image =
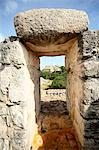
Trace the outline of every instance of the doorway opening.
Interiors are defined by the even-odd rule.
[[[62,115],[62,118],[66,113],[66,115],[68,114],[66,102],[66,76],[65,61],[65,57],[63,56],[58,56],[54,57],[49,57],[41,58],[41,62],[40,79],[40,83],[41,101],[41,107],[40,111],[41,113],[44,117],[42,127],[41,127],[43,131],[51,130],[52,129],[61,128],[58,121],[58,124],[57,122],[60,115],[60,119]],[[49,120],[49,124],[43,123],[46,122],[46,119]],[[45,61],[47,60],[47,62],[45,62],[45,65],[43,65],[44,60]],[[61,124],[62,126],[62,121]]]
[[[74,133],[74,129],[72,127],[72,121],[70,118],[70,116],[67,108],[66,93],[67,72],[65,65],[65,55],[63,56],[45,57],[41,57],[40,60],[40,112],[38,122],[39,132],[43,140],[43,146],[38,150],[43,150],[48,149],[46,150],[66,149],[68,150],[76,148],[78,150],[78,148]],[[70,138],[71,136],[71,140]],[[73,142],[73,146],[72,144]]]

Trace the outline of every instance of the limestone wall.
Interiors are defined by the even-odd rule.
[[[34,82],[35,78],[33,73],[36,73],[36,68],[38,68],[39,64],[39,60],[34,57],[33,58],[32,52],[27,51],[25,47],[16,39],[11,38],[7,40],[6,40],[2,43],[0,43],[0,150],[29,150],[31,145],[32,145],[34,132],[35,132],[35,98],[34,94],[35,92],[34,90],[35,86]],[[32,61],[36,59],[37,61]]]
[[[68,71],[67,90],[67,102],[69,111],[71,115],[76,132],[81,145],[82,149],[98,149],[99,147],[98,141],[99,135],[99,85],[99,32],[89,31],[87,31],[82,33],[83,34],[78,37],[78,40],[66,54],[66,66]]]
[[[39,83],[40,85],[39,76],[39,66],[40,62],[38,57],[31,51],[26,49],[21,43],[18,38],[10,38],[2,43],[0,43],[0,150],[29,150],[33,142],[33,137],[35,133],[36,129],[36,119],[38,119],[40,108],[40,92]],[[68,73],[67,82],[67,93],[66,91],[67,96],[66,101],[67,99],[67,106],[71,116],[76,133],[77,137],[79,140],[81,149],[91,150],[92,149],[98,149],[99,145],[98,140],[99,142],[99,31],[86,31],[78,35],[78,39],[72,44],[71,48],[66,51],[66,68]]]
[[[67,77],[67,99],[66,97],[67,103],[67,107],[70,113],[70,115],[72,119],[75,129],[77,133],[78,138],[82,144],[83,141],[83,135],[80,133],[83,133],[83,119],[80,114],[80,111],[79,104],[81,100],[83,95],[82,82],[81,78],[82,74],[81,63],[81,56],[80,58],[81,54],[79,52],[78,41],[76,41],[73,45],[71,49],[67,51],[66,56],[66,61]]]
[[[82,68],[83,72],[83,79],[82,77],[83,83],[83,98],[80,103],[79,105],[80,107],[80,113],[84,121],[84,134],[83,132],[84,140],[84,148],[87,149],[99,149],[99,31],[87,31],[82,34],[82,37],[79,42],[80,46],[80,48],[82,44],[81,52],[83,56],[82,58],[83,66]]]

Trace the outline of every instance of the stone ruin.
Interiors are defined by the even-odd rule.
[[[74,127],[77,140],[79,143],[79,149],[84,150],[99,150],[99,31],[92,31],[88,30],[88,17],[86,13],[82,11],[65,9],[35,9],[31,10],[17,14],[14,19],[14,23],[17,37],[12,36],[0,43],[0,150],[28,150],[32,149],[35,150],[33,143],[35,136],[35,132],[37,132],[37,124],[39,119],[40,109],[40,76],[39,72],[40,68],[40,56],[54,56],[65,55],[66,57],[65,62],[68,73],[67,90],[66,94],[67,104],[67,108]]]

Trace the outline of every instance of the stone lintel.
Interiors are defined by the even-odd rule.
[[[88,29],[88,17],[86,13],[82,11],[75,10],[69,9],[35,9],[20,13],[15,16],[14,21],[15,29],[18,37],[19,36],[23,41],[25,45],[26,42],[37,46],[41,46],[45,47],[49,45],[58,45],[66,43],[68,41],[73,38],[77,37],[78,34]],[[36,51],[36,50],[37,49],[33,50]],[[49,51],[50,53],[50,48]],[[61,49],[60,51],[62,51]],[[46,50],[45,51],[46,53]]]

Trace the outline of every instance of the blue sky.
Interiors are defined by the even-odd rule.
[[[57,8],[74,9],[83,10],[87,12],[89,17],[90,22],[89,27],[89,29],[93,30],[97,29],[95,30],[99,29],[99,0],[0,0],[0,41],[1,41],[6,37],[13,35],[16,35],[14,28],[13,21],[14,16],[19,12],[20,12],[35,8]],[[54,64],[63,65],[64,63],[64,57],[59,57],[55,58],[55,57],[50,58],[50,57],[46,59],[46,57],[42,57],[41,60],[41,66],[48,65],[56,65]]]

